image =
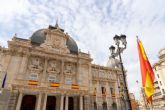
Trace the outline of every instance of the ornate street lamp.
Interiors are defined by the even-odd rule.
[[[114,49],[116,48],[112,45],[109,49],[111,53],[111,55],[114,59],[116,56],[119,56],[120,64],[123,77],[124,85],[123,83],[124,87],[124,95],[126,103],[127,110],[132,110],[131,105],[131,103],[129,97],[128,88],[127,87],[126,78],[125,74],[122,60],[121,55],[121,54],[126,48],[127,43],[126,39],[126,35],[119,35],[121,36],[115,35],[114,38],[113,38],[117,47],[117,49]]]

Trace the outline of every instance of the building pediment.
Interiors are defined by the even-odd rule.
[[[43,32],[45,33],[45,37],[46,37],[43,44],[40,45],[40,47],[42,47],[44,49],[57,52],[62,53],[70,53],[69,49],[68,49],[66,44],[68,37],[69,36],[67,36],[62,32],[60,32],[62,31],[58,29],[54,30],[47,29]]]

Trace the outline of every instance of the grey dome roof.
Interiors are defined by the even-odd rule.
[[[36,45],[40,45],[41,44],[45,42],[43,41],[47,38],[46,37],[44,30],[46,29],[41,29],[33,33],[31,37],[30,37],[32,44]],[[78,54],[78,47],[76,42],[70,37],[69,37],[66,43],[66,44],[68,48],[72,54]]]

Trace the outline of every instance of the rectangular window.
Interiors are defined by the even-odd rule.
[[[38,80],[38,74],[31,74],[29,78],[29,80]]]
[[[51,82],[56,82],[56,77],[52,75],[49,75],[48,77],[48,81]]]
[[[102,93],[104,95],[106,95],[106,88],[105,87],[101,87]]]
[[[104,93],[104,87],[101,87],[102,93],[103,95]]]
[[[65,78],[65,83],[68,84],[72,84],[72,78],[68,77]]]
[[[163,94],[165,94],[165,90],[163,89],[162,88]]]
[[[112,87],[110,89],[112,95],[113,91],[113,88]]]

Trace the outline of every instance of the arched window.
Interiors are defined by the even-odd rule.
[[[103,102],[103,106],[102,104],[103,108],[103,110],[107,110],[107,103],[105,102]]]
[[[104,96],[106,95],[106,88],[105,87],[101,87],[103,97]]]
[[[94,104],[94,110],[97,110],[97,105],[95,101]]]
[[[113,103],[112,106],[112,110],[117,110],[117,106],[116,103]]]
[[[38,74],[36,73],[31,73],[29,77],[29,80],[32,80],[37,81],[38,79]]]

